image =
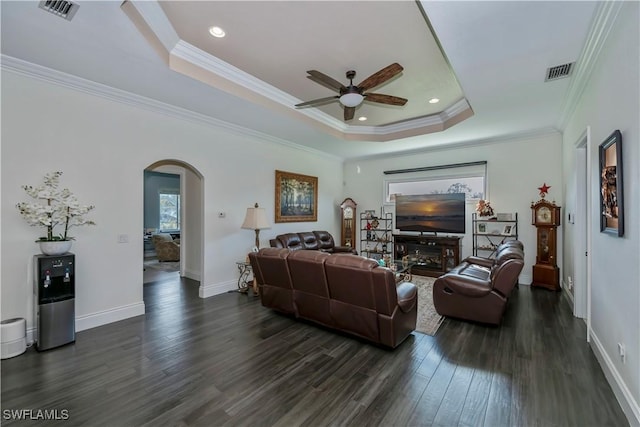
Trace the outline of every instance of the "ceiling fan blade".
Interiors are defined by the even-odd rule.
[[[308,78],[329,88],[337,91],[346,90],[345,86],[341,83],[334,79],[318,71],[314,70],[310,70],[306,72],[309,74]]]
[[[334,101],[340,97],[336,95],[337,96],[334,96],[323,98],[308,101],[301,103],[295,105],[296,108],[299,108],[311,106],[316,106],[328,103]]]
[[[344,107],[344,120],[346,121],[350,120],[354,118],[355,111],[355,107]]]
[[[389,95],[374,93],[365,93],[365,101],[375,102],[377,103],[401,106],[405,105],[408,100],[404,98]]]
[[[397,75],[403,71],[403,67],[397,63],[394,63],[375,73],[367,78],[358,85],[358,88],[364,91],[365,90],[378,86]]]

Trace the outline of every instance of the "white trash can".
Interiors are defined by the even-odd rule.
[[[26,320],[23,318],[13,318],[0,322],[0,345],[1,359],[5,359],[17,356],[25,352],[26,350]]]

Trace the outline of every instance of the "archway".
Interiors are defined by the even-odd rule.
[[[185,162],[174,159],[164,159],[151,164],[143,170],[148,171],[179,175],[180,179],[179,190],[179,212],[180,258],[179,265],[180,277],[185,277],[200,282],[203,274],[203,247],[204,210],[203,206],[204,182],[202,174],[193,166]],[[155,225],[146,224],[143,217],[144,228],[159,228],[159,224]],[[140,255],[144,257],[144,252]]]

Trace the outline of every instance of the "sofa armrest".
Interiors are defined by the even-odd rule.
[[[492,259],[484,258],[476,256],[470,256],[466,258],[463,260],[469,263],[479,265],[487,268],[491,268],[494,264],[494,260]]]
[[[436,279],[437,282],[441,282],[444,286],[446,293],[448,287],[449,293],[455,293],[465,295],[471,297],[481,297],[486,295],[492,291],[492,288],[490,282],[470,276],[466,276],[451,274],[446,274]]]
[[[397,299],[399,308],[405,313],[410,312],[417,303],[417,289],[416,285],[410,282],[403,282],[397,286]]]
[[[268,240],[270,241],[270,247],[277,248],[283,248],[283,246],[281,242],[276,238]]]

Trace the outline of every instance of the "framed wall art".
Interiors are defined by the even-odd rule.
[[[622,237],[624,233],[623,184],[622,151],[622,139],[620,130],[615,130],[599,147],[600,181],[600,216],[601,232],[610,233]]]
[[[318,177],[316,177],[293,173],[276,170],[275,177],[275,223],[296,222],[317,222]]]

